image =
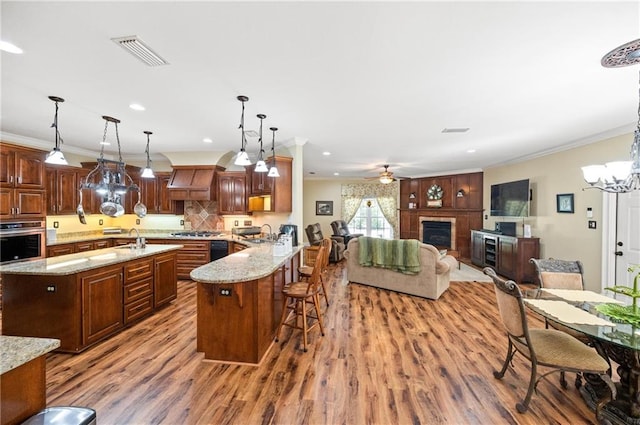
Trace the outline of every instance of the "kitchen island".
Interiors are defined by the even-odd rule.
[[[259,364],[273,342],[282,311],[282,287],[297,278],[301,246],[293,247],[293,251],[281,256],[273,256],[273,244],[263,243],[197,268],[191,272],[191,279],[197,282],[197,351],[204,353],[205,359],[237,363]]]
[[[59,341],[55,339],[6,336],[0,335],[0,425],[19,424],[38,412],[46,406],[45,355],[59,346]]]
[[[183,245],[149,245],[144,248],[133,249],[127,246],[102,249],[33,261],[14,263],[0,266],[3,287],[2,308],[2,334],[8,335],[51,338],[60,339],[59,351],[77,353],[116,333],[176,298],[177,290],[176,263],[176,253]]]

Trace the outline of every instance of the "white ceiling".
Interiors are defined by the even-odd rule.
[[[246,95],[246,129],[259,129],[258,113],[267,114],[264,124],[267,153],[271,142],[270,126],[278,126],[277,147],[305,140],[304,176],[331,177],[339,171],[340,178],[374,176],[387,162],[396,175],[414,177],[479,169],[632,131],[638,116],[638,67],[606,69],[599,64],[603,54],[640,36],[640,8],[638,2],[289,2],[17,2],[1,1],[1,38],[24,49],[22,56],[1,52],[1,131],[38,140],[47,148],[53,146],[53,104],[47,97],[52,94],[67,99],[60,107],[59,124],[66,152],[99,152],[104,127],[103,114],[119,118],[123,157],[132,160],[143,156],[146,140],[143,130],[150,130],[152,157],[171,152],[200,151],[213,158],[240,148],[240,103],[235,96]],[[171,64],[163,67],[147,67],[109,39],[136,34]],[[469,132],[442,134],[443,128],[470,127]],[[146,111],[137,113],[127,106],[133,102],[144,104]],[[249,152],[257,151],[257,139],[250,139]],[[201,142],[206,136],[214,140],[211,145]]]

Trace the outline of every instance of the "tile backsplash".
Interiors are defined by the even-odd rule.
[[[224,220],[222,216],[218,215],[218,210],[217,201],[185,201],[184,211],[185,229],[189,224],[191,230],[201,231],[224,230]]]

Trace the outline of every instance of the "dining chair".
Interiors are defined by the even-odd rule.
[[[281,331],[284,326],[302,330],[303,334],[303,351],[307,352],[308,333],[317,326],[320,328],[321,335],[324,336],[324,330],[323,321],[320,309],[319,296],[321,288],[321,281],[320,276],[327,253],[325,247],[321,245],[310,277],[305,281],[298,281],[285,285],[282,290],[283,298],[283,305],[281,318],[275,340],[278,343]],[[313,324],[309,325],[308,320],[316,320]],[[302,323],[298,324],[301,318]]]
[[[320,296],[324,297],[327,308],[329,306],[328,293],[326,287],[326,283],[328,279],[328,274],[329,258],[332,247],[332,241],[328,238],[324,238],[320,246],[325,246],[325,253],[320,276],[321,289]],[[307,250],[316,250],[316,256],[313,261],[313,264],[306,264],[311,261],[307,260],[305,261],[305,265],[300,266],[298,269],[298,275],[301,280],[307,280],[311,277],[313,270],[313,265],[317,259],[317,251],[319,250],[319,246],[311,246],[304,248]],[[304,256],[306,258],[312,256]]]
[[[492,268],[486,267],[482,271],[492,278],[500,317],[508,338],[508,348],[505,360],[500,371],[494,371],[494,377],[498,379],[503,378],[516,353],[520,353],[531,362],[531,368],[530,379],[527,392],[523,400],[515,405],[519,414],[527,411],[532,397],[539,381],[554,372],[561,371],[580,373],[588,373],[598,375],[609,388],[611,395],[610,399],[602,400],[596,408],[596,417],[600,419],[600,409],[603,404],[616,397],[616,388],[609,374],[610,368],[609,363],[594,350],[566,333],[555,329],[541,328],[529,329],[523,297],[519,287],[514,281],[501,279]],[[551,371],[538,375],[538,366],[550,367]]]
[[[578,260],[541,259],[531,258],[530,262],[535,266],[541,288],[556,289],[561,289],[584,290],[584,268],[582,263]],[[583,333],[570,328],[552,320],[545,318],[545,325],[567,333],[576,338],[585,344],[592,345],[592,343],[588,336]],[[576,388],[580,388],[582,378],[581,374],[577,374],[575,382]],[[565,375],[562,372],[560,378],[562,386],[566,386]]]

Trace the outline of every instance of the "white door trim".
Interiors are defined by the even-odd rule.
[[[617,221],[617,197],[615,193],[603,192],[603,214],[602,245],[602,265],[601,288],[603,292],[605,287],[615,285],[616,279],[616,265],[615,258],[617,231],[616,225]]]

